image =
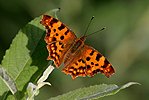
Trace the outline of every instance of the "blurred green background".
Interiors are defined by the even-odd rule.
[[[102,100],[113,100],[117,99],[122,100],[138,100],[142,99],[145,100],[149,100],[149,64],[149,4],[149,0],[6,0],[0,0],[0,62],[5,54],[6,49],[8,49],[10,45],[12,40],[15,36],[19,30],[21,28],[30,21],[36,17],[41,15],[47,11],[60,7],[61,9],[60,13],[58,13],[58,18],[68,26],[75,32],[77,36],[81,36],[84,32],[86,28],[87,24],[92,16],[96,16],[90,26],[88,33],[89,34],[105,26],[107,29],[102,32],[89,36],[86,41],[86,44],[90,45],[99,50],[102,54],[106,56],[113,65],[116,71],[116,72],[112,77],[108,79],[103,75],[99,74],[92,78],[77,78],[76,80],[72,80],[71,77],[64,74],[59,71],[61,70],[55,69],[51,74],[48,79],[52,85],[51,87],[47,86],[41,89],[40,95],[35,100],[45,100],[51,97],[59,95],[78,88],[85,87],[92,85],[105,83],[108,84],[116,84],[121,85],[130,81],[134,81],[138,82],[142,84],[141,86],[133,86],[115,95],[102,98]]]

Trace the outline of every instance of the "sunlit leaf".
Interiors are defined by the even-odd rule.
[[[119,92],[119,91],[128,87],[135,84],[140,84],[136,82],[130,82],[122,86],[118,86],[114,84],[109,85],[105,84],[97,85],[92,86],[78,89],[67,93],[56,97],[51,98],[48,100],[71,100],[69,99],[74,100],[84,100],[91,99],[95,99],[111,95],[113,95]]]

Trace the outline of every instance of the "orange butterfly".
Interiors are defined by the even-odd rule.
[[[99,72],[103,73],[106,77],[109,77],[115,72],[113,67],[112,66],[104,56],[96,50],[90,46],[84,44],[86,37],[84,36],[80,38],[77,38],[75,34],[67,27],[60,21],[52,17],[47,15],[43,15],[43,17],[41,21],[41,24],[45,26],[46,30],[46,33],[45,40],[47,44],[47,48],[49,52],[48,60],[53,60],[57,68],[63,63],[64,63],[64,67],[62,70],[65,74],[69,74],[73,77],[71,78],[74,79],[78,76],[84,76],[82,77],[89,76],[93,76]]]

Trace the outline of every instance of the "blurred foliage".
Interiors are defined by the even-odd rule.
[[[19,0],[6,0],[0,0],[0,36],[0,62],[2,59],[6,49],[8,49],[12,40],[15,36],[19,29],[31,20],[40,15],[51,9],[60,7],[62,9],[58,15],[59,19],[72,29],[76,34],[77,36],[81,36],[83,34],[90,19],[94,14],[95,18],[90,27],[88,33],[89,34],[105,26],[108,28],[104,31],[93,35],[87,38],[86,43],[91,45],[105,55],[113,65],[116,71],[115,75],[108,79],[103,76],[104,75],[99,74],[92,78],[77,78],[76,80],[72,80],[71,77],[64,74],[59,71],[61,70],[54,70],[48,79],[52,85],[52,87],[46,86],[41,90],[40,94],[37,98],[37,100],[41,100],[46,99],[52,96],[56,96],[78,88],[92,85],[96,84],[107,83],[117,83],[120,85],[129,81],[136,81],[142,84],[141,86],[132,87],[116,95],[103,98],[103,100],[115,100],[115,98],[119,98],[119,100],[141,100],[139,99],[148,100],[149,98],[148,92],[149,90],[149,86],[148,74],[149,66],[148,62],[149,58],[149,47],[148,43],[149,39],[149,27],[148,29],[149,21],[149,0],[87,0]]]

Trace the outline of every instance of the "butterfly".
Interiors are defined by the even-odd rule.
[[[83,36],[79,38],[65,25],[60,21],[59,20],[48,15],[43,15],[42,20],[39,22],[45,27],[46,31],[46,35],[44,39],[47,45],[47,49],[49,53],[47,60],[53,60],[56,67],[57,67],[58,69],[63,62],[64,68],[62,69],[62,73],[63,72],[68,75],[68,74],[71,75],[72,79],[74,79],[79,76],[86,77],[84,76],[89,76],[91,77],[98,73],[99,72],[103,74],[107,77],[109,77],[114,73],[115,73],[114,69],[107,59],[99,52],[92,47],[87,45],[84,43],[86,38],[86,36]]]

